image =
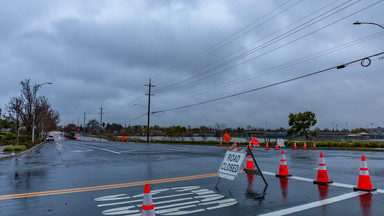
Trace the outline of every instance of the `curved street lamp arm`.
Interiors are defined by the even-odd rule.
[[[356,25],[365,24],[370,24],[378,26],[384,29],[384,26],[381,25],[376,23],[370,22],[358,22],[358,21],[352,24]]]

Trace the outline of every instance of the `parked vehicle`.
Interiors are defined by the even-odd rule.
[[[50,135],[46,138],[46,141],[50,142],[48,141],[54,141],[54,139],[55,141],[54,136]]]

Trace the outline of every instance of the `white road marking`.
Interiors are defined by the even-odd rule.
[[[348,188],[352,188],[351,189],[357,186],[358,185],[353,185],[341,183],[337,183],[335,182],[329,185],[335,186]]]
[[[341,183],[334,182],[334,183],[328,185],[333,186],[342,187],[346,188],[350,188],[352,189],[358,185],[354,185]],[[313,182],[314,180],[315,179],[305,178],[306,177],[291,176],[290,179],[301,180],[299,181]],[[266,171],[262,171],[263,174],[275,176],[275,173],[270,172]],[[377,189],[376,193],[384,193],[384,190],[382,189]]]
[[[101,213],[104,215],[112,215],[127,214],[138,213],[141,211],[136,209],[133,210],[129,210],[136,207],[134,206],[124,206],[126,207],[122,207],[106,210]]]
[[[95,198],[95,201],[112,201],[124,199],[128,199],[132,197],[130,197],[125,194],[115,194],[117,195],[106,196]]]
[[[155,208],[156,213],[157,211],[157,210],[161,209],[172,208],[185,205],[196,204],[201,202],[198,200],[195,201],[192,201],[181,203],[174,204],[162,206],[156,206]],[[141,205],[140,206],[141,208]]]
[[[182,215],[194,213],[199,212],[205,211],[205,209],[199,209],[188,211],[181,211],[179,210],[191,208],[197,206],[194,204],[192,205],[183,206],[169,209],[168,209],[157,211],[155,211],[156,214],[169,215]]]
[[[100,148],[92,146],[85,145],[74,143],[70,143],[72,144],[85,147],[87,148],[96,149],[98,150],[110,152],[116,154],[121,154],[120,152],[114,151],[108,149]]]
[[[109,201],[125,199],[129,199],[132,197],[130,197],[125,194],[119,194],[117,195],[107,196],[96,198],[95,201]],[[142,202],[142,199],[136,199],[138,200],[127,201],[111,203],[105,204],[101,204],[97,206],[99,207],[103,207],[108,206],[119,205],[137,202]],[[178,197],[182,196],[191,195],[195,193],[182,193],[184,194],[169,195],[167,196],[153,197],[153,201],[154,200],[169,198]],[[162,191],[164,191],[163,189]],[[135,197],[137,197],[136,195]],[[192,199],[191,197],[190,199]]]
[[[72,152],[80,153],[85,152],[95,151],[91,149],[88,150],[73,150]]]
[[[203,189],[198,186],[187,186],[183,187],[179,187],[162,189],[152,191],[152,199],[154,200],[155,212],[156,214],[169,215],[182,215],[205,211],[231,206],[236,204],[238,200],[231,198],[224,199],[224,195],[218,194],[214,191],[207,189]],[[95,198],[95,201],[99,202],[104,201],[113,201],[115,200],[130,199],[128,200],[111,203],[98,204],[97,207],[103,207],[121,205],[126,205],[128,206],[117,207],[102,211],[102,214],[107,215],[115,215],[136,216],[140,211],[143,194],[138,194],[133,196],[129,196],[126,194],[115,194],[117,195],[112,195]],[[162,192],[169,193],[162,196],[155,196]]]
[[[237,200],[236,200],[232,198],[228,198],[230,199],[215,201],[206,203],[202,203],[198,205],[210,205],[216,203],[220,204],[219,205],[211,207],[208,207],[207,210],[211,210],[219,208],[221,208],[233,205],[237,203]]]
[[[112,206],[115,205],[129,204],[132,203],[141,202],[144,200],[142,199],[136,199],[138,200],[133,200],[121,202],[116,202],[114,203],[102,204],[96,206],[98,207]]]
[[[158,202],[154,202],[154,205],[158,205],[166,203],[176,202],[188,200],[192,200],[194,198],[192,197],[188,197],[186,198],[177,199],[162,201]],[[141,205],[138,205],[138,207],[141,207]]]
[[[214,191],[196,186],[186,186],[184,187],[178,187],[153,190],[152,192],[155,208],[155,213],[163,215],[182,215],[189,214],[222,208],[234,205],[238,203],[237,199],[229,198],[224,198],[224,195],[218,194]],[[95,201],[110,201],[126,199],[134,199],[112,203],[108,203],[97,205],[99,207],[103,207],[119,205],[130,205],[128,206],[118,207],[102,211],[102,214],[107,215],[115,215],[136,216],[140,215],[140,210],[143,194],[139,194],[132,196],[125,194],[114,195],[101,197],[95,199]],[[269,216],[280,215],[284,215],[302,211],[352,198],[369,192],[357,191],[326,199],[302,205],[276,211],[265,214],[263,214]],[[296,176],[292,176],[291,179],[312,183],[314,179]],[[352,189],[355,185],[339,183],[333,183],[332,186],[348,188]],[[261,171],[266,175],[270,175],[275,176],[275,173],[265,171]],[[156,196],[156,195],[165,192],[172,195]],[[376,193],[384,193],[384,189],[378,189]],[[166,199],[162,201],[158,201],[161,199]],[[175,199],[168,199],[170,198],[177,198]]]
[[[317,207],[341,201],[355,197],[356,197],[362,194],[368,193],[369,192],[356,191],[331,198],[318,201],[298,206],[281,210],[260,215],[261,216],[274,216],[285,215],[294,213],[298,212]]]

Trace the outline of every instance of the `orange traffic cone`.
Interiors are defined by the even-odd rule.
[[[320,153],[320,157],[318,170],[317,179],[317,180],[312,182],[315,184],[318,184],[327,185],[331,183],[333,183],[333,181],[329,181],[329,180],[326,168],[325,161],[323,154],[324,153]]]
[[[266,143],[265,150],[269,151],[269,147],[268,142],[267,140]]]
[[[313,149],[316,150],[316,143],[313,144]]]
[[[366,159],[364,155],[362,155],[361,162],[359,177],[358,182],[358,186],[353,188],[354,191],[360,190],[367,191],[374,191],[378,188],[373,188],[372,186],[370,177],[367,164]]]
[[[249,149],[252,150],[252,145],[250,140],[249,143]]]
[[[253,161],[252,156],[247,156],[246,169],[253,169],[251,170],[255,169]]]
[[[279,174],[276,174],[276,177],[286,177],[293,176],[289,174],[287,165],[284,151],[283,149],[281,155],[280,159]]]
[[[141,216],[155,216],[154,207],[152,199],[151,192],[149,184],[145,184],[144,194],[142,208]]]
[[[247,180],[248,178],[249,187],[251,187],[253,183],[254,178],[254,174],[251,174],[246,171],[249,170],[254,170],[255,168],[253,161],[252,156],[247,156],[246,169],[245,171],[247,172]]]
[[[297,150],[297,147],[296,142],[295,140],[293,149],[296,150]]]
[[[234,146],[233,147],[237,148],[236,139],[234,142]]]
[[[276,146],[275,150],[279,150],[279,146],[276,142]]]
[[[220,141],[220,147],[222,147],[222,141]]]
[[[304,145],[303,149],[306,150],[307,150],[307,146],[305,141],[304,144]]]

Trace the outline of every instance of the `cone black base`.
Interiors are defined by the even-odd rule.
[[[333,183],[333,181],[325,182],[313,181],[313,184],[328,185]]]
[[[378,188],[369,189],[371,190],[367,189],[362,189],[355,187],[352,189],[355,191],[365,191],[370,192],[378,190],[376,189]]]
[[[277,174],[274,176],[278,177],[287,178],[287,177],[291,177],[293,175],[279,175]]]

